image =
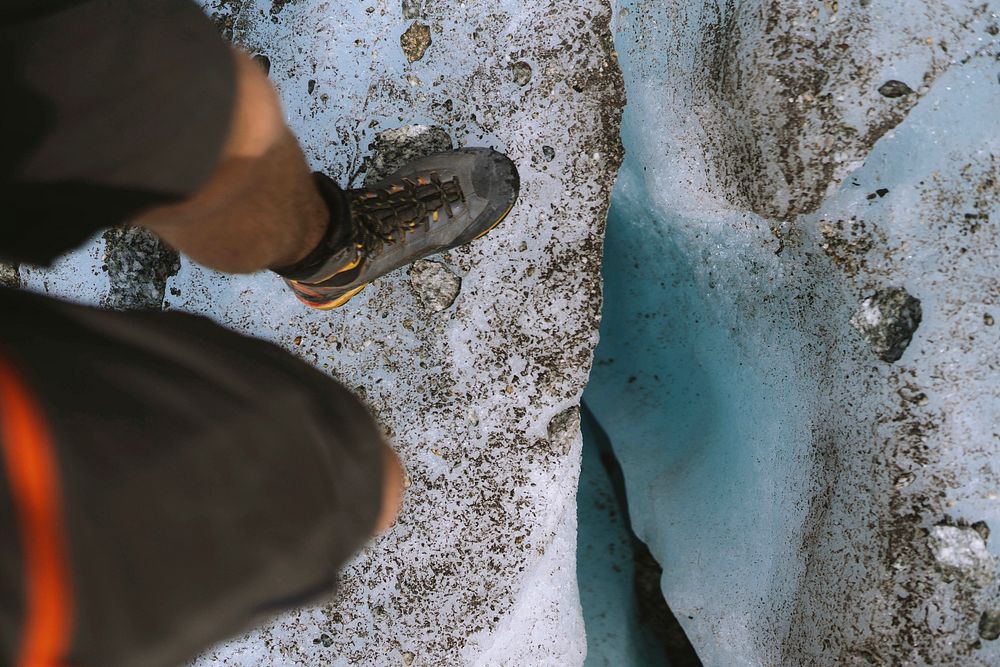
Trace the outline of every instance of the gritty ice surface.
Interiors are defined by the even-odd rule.
[[[664,567],[663,592],[706,665],[998,665],[1000,656],[991,615],[1000,607],[995,566],[981,568],[982,580],[945,576],[931,546],[934,527],[1000,519],[1000,272],[1000,91],[998,5],[994,2],[899,0],[832,2],[627,0],[615,3],[615,39],[629,97],[622,127],[627,156],[613,197],[604,255],[605,307],[594,371],[585,399],[613,442],[624,469],[635,528]],[[870,342],[849,323],[866,298],[896,285],[920,300],[922,319],[902,357],[891,365],[873,355]],[[995,540],[984,543],[992,559],[998,555]]]
[[[203,4],[223,32],[268,67],[308,161],[346,186],[357,187],[381,166],[370,154],[422,140],[429,146],[492,146],[511,155],[521,174],[521,201],[499,227],[473,245],[433,258],[462,282],[447,308],[424,307],[405,268],[379,279],[342,309],[326,314],[304,310],[275,275],[223,276],[182,260],[179,271],[165,279],[162,307],[200,313],[238,331],[271,340],[336,378],[367,401],[404,461],[410,483],[399,525],[367,548],[345,569],[339,594],[312,607],[289,613],[203,653],[197,667],[288,665],[381,666],[522,665],[562,667],[583,664],[585,643],[575,580],[575,491],[581,453],[578,420],[551,421],[576,407],[588,376],[600,310],[599,268],[605,213],[621,155],[618,124],[623,103],[620,75],[611,44],[610,7],[602,0],[562,3],[539,1],[486,3],[382,0],[368,2],[205,0]],[[116,282],[104,267],[108,240],[100,237],[47,272],[21,267],[25,287],[89,303],[103,303]],[[526,62],[534,72],[528,82],[513,80],[511,65]],[[415,21],[424,26],[402,40]]]

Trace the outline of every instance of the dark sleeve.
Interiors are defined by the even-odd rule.
[[[0,24],[0,84],[5,102],[0,108],[0,204],[5,212],[0,223],[0,259],[46,264],[102,228],[122,222],[148,206],[181,200],[197,190],[211,174],[227,136],[235,94],[233,53],[200,8],[189,0],[92,0],[73,3],[44,3],[45,11],[16,10]]]

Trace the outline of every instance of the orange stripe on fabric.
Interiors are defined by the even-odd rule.
[[[0,356],[0,439],[18,524],[24,562],[26,607],[22,639],[16,667],[56,667],[65,661],[70,642],[72,619],[72,594],[68,569],[67,548],[60,498],[61,494],[55,452],[41,413],[26,385],[15,370]]]

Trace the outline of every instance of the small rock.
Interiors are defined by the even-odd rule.
[[[415,21],[400,37],[400,43],[403,51],[410,63],[420,60],[424,55],[427,49],[431,44],[431,32],[428,26]]]
[[[331,636],[323,632],[320,637],[321,644],[325,647],[329,647],[333,645],[333,640]]]
[[[404,665],[408,666],[412,665],[415,658],[415,654],[411,652],[407,651],[402,654]]]
[[[1000,610],[991,610],[983,611],[979,622],[978,629],[979,636],[983,639],[991,641],[1000,638]]]
[[[419,0],[402,0],[402,15],[405,20],[410,20],[419,18],[421,13]]]
[[[270,14],[273,20],[276,22],[276,18],[279,13],[283,10],[286,5],[294,0],[272,0],[272,5],[270,9]]]
[[[914,91],[906,84],[897,80],[888,80],[879,87],[878,92],[885,97],[890,98],[896,98],[914,93]]]
[[[983,319],[984,325],[989,326],[993,326],[995,323],[994,317],[990,313],[985,313]]]
[[[271,63],[268,57],[264,54],[255,54],[252,59],[261,68],[265,75],[268,75],[270,71]]]
[[[412,265],[410,272],[410,284],[420,303],[426,308],[434,312],[440,312],[447,309],[453,304],[461,289],[461,278],[450,271],[447,267],[440,263],[427,260],[419,260]]]
[[[985,521],[978,521],[973,523],[970,527],[974,530],[981,536],[984,541],[988,541],[990,536],[990,529],[988,525]]]
[[[452,146],[452,141],[448,133],[440,127],[425,125],[409,125],[380,132],[369,148],[372,152],[365,164],[366,169],[365,186],[371,186],[413,160],[435,153],[450,150]]]
[[[544,158],[545,156],[546,161],[550,162],[554,159],[555,155],[555,151],[553,147],[546,145],[542,145],[542,151]]]
[[[918,390],[911,386],[907,385],[906,387],[902,387],[896,392],[903,400],[921,407],[923,407],[929,404],[929,399],[925,393]]]
[[[311,95],[314,91],[316,86],[316,81],[311,79],[307,81],[307,93]]]
[[[104,261],[110,278],[110,290],[102,302],[105,307],[117,310],[161,310],[165,294],[166,281],[180,269],[179,255],[151,232],[139,227],[116,227],[106,231],[103,236],[105,242]]]
[[[527,85],[531,78],[532,74],[532,68],[527,62],[519,61],[512,64],[511,68],[513,80],[518,86],[523,86]]]
[[[916,480],[916,475],[911,472],[906,472],[897,477],[894,482],[894,487],[897,489],[902,489],[911,485]]]
[[[885,362],[890,363],[897,361],[911,342],[912,336],[920,324],[922,317],[920,301],[902,288],[895,287],[879,291],[864,300],[860,308],[851,318],[850,324],[864,336],[877,356]]]
[[[937,568],[946,581],[963,579],[980,586],[989,586],[995,577],[996,563],[994,558],[987,549],[986,541],[980,532],[973,527],[956,525],[938,525],[931,528],[928,539],[932,554],[937,564]]]
[[[15,288],[20,288],[20,281],[19,266],[0,262],[0,287]]]
[[[556,415],[549,423],[547,431],[549,445],[553,452],[562,455],[568,454],[580,435],[581,429],[581,415],[579,406],[573,406]]]

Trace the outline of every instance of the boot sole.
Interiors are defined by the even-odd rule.
[[[507,216],[513,208],[516,202],[515,200],[508,208],[496,221],[496,222],[477,236],[472,240],[477,240],[481,238],[491,231],[501,223]]]
[[[362,291],[370,283],[364,283],[343,294],[339,297],[331,301],[322,304],[312,303],[300,298],[299,301],[311,309],[325,311],[335,309],[344,305],[352,298]]]

